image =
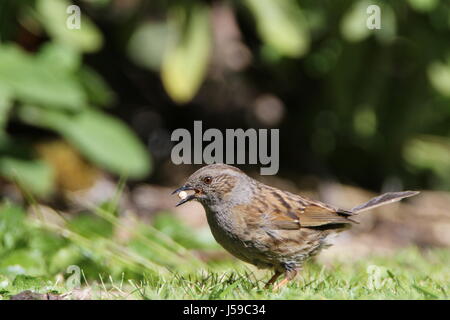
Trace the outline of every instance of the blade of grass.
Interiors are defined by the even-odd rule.
[[[151,240],[146,236],[132,228],[125,226],[120,223],[120,219],[110,214],[109,212],[102,208],[91,204],[85,204],[87,208],[100,217],[113,224],[114,226],[123,228],[141,241],[153,250],[157,248],[163,251],[165,258],[170,257],[178,261],[179,264],[183,264],[185,268],[187,263],[193,264],[193,267],[198,268],[207,268],[206,264],[195,256],[190,251],[162,232],[150,225],[146,225],[146,229],[151,232],[152,235],[159,240],[164,242],[165,246],[156,241]]]

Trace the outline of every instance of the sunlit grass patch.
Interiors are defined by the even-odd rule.
[[[264,289],[264,283],[270,278],[270,272],[258,271],[251,266],[230,258],[224,253],[221,259],[203,260],[195,253],[225,252],[210,238],[205,238],[176,219],[169,213],[160,213],[151,225],[135,220],[128,226],[117,213],[114,206],[104,205],[73,217],[50,210],[45,211],[36,207],[34,214],[26,214],[22,208],[5,202],[0,208],[0,298],[7,299],[26,290],[42,294],[50,294],[67,299],[448,299],[450,290],[450,253],[448,249],[420,250],[416,248],[403,249],[390,256],[365,258],[357,261],[336,262],[326,266],[313,261],[307,263],[298,277],[278,292]],[[125,238],[117,236],[122,232],[128,233]]]

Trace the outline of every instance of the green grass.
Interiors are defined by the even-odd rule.
[[[186,275],[172,275],[165,277],[148,277],[134,287],[136,298],[145,299],[448,299],[448,294],[450,287],[450,253],[445,250],[433,250],[423,254],[413,248],[399,252],[394,258],[372,258],[357,263],[339,264],[326,268],[316,263],[307,263],[300,277],[290,283],[287,287],[275,292],[263,289],[264,283],[269,278],[269,274],[265,272],[252,273],[243,263],[235,262],[217,266],[207,271],[198,272]],[[378,279],[374,280],[374,270],[379,270]]]
[[[14,205],[5,203],[0,208],[0,299],[6,299],[25,290],[63,295],[67,298],[116,299],[448,299],[450,290],[450,251],[446,249],[420,250],[416,248],[404,249],[389,257],[371,257],[355,262],[336,262],[326,266],[312,261],[306,264],[299,277],[277,292],[263,289],[264,284],[271,274],[230,258],[206,263],[201,261],[193,254],[194,250],[206,252],[221,250],[208,233],[194,232],[165,212],[159,215],[152,225],[138,223],[130,229],[127,240],[119,239],[117,233],[124,228],[113,206],[107,205],[92,210],[93,212],[70,218],[38,211],[35,218],[26,215],[23,209]]]

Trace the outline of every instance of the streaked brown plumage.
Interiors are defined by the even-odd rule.
[[[222,164],[214,164],[203,167],[191,175],[184,186],[174,191],[174,193],[186,190],[196,191],[177,204],[180,205],[191,200],[198,200],[205,209],[208,222],[214,237],[223,247],[237,258],[261,268],[273,269],[275,274],[266,285],[272,285],[281,274],[285,273],[285,279],[275,287],[278,288],[294,278],[304,261],[317,253],[324,247],[328,245],[326,241],[328,236],[346,229],[356,222],[353,217],[364,211],[418,194],[414,191],[386,193],[350,210],[341,209],[263,184],[251,178],[237,168]]]

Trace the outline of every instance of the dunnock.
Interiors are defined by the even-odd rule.
[[[353,218],[364,211],[419,194],[415,191],[410,191],[386,193],[350,210],[341,209],[269,186],[252,179],[239,169],[225,164],[212,164],[199,169],[189,177],[185,185],[173,192],[180,193],[182,199],[177,206],[192,200],[198,200],[205,209],[209,226],[216,241],[237,258],[261,268],[273,269],[275,273],[266,286],[273,284],[280,275],[284,274],[286,278],[276,285],[275,290],[294,278],[304,261],[319,252],[322,248],[327,246],[326,238],[349,227],[356,222]],[[193,194],[188,195],[183,191],[194,190]]]

